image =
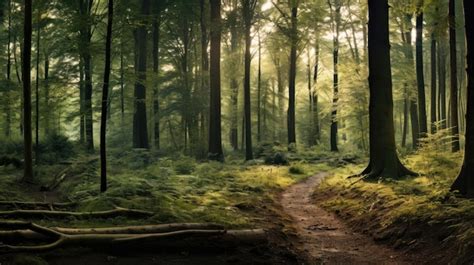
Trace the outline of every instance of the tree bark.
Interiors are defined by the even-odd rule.
[[[13,0],[9,0],[8,3],[8,32],[7,55],[7,71],[6,75],[7,83],[7,89],[5,105],[5,135],[7,139],[9,139],[11,135],[11,108],[10,103],[11,91],[11,50],[10,46],[11,46],[12,25],[11,12],[11,1]]]
[[[29,182],[33,180],[32,150],[32,135],[31,116],[32,112],[31,103],[31,52],[32,30],[32,0],[24,0],[24,31],[22,65],[23,95],[24,107],[23,105],[24,114],[23,118],[24,130],[24,171],[23,180]]]
[[[146,26],[143,24],[137,28],[136,33],[137,36],[135,45],[137,46],[137,66],[136,64],[137,79],[135,83],[134,96],[135,100],[134,109],[135,109],[133,119],[133,148],[149,148],[148,137],[147,115],[146,100],[146,85],[147,77],[146,73],[147,69],[147,31]],[[142,16],[146,16],[149,14],[150,4],[150,0],[141,0],[141,12]]]
[[[220,64],[221,50],[220,52],[221,44],[221,0],[210,0],[211,25],[210,34],[210,74],[211,78],[210,83],[210,105],[209,128],[209,147],[208,158],[211,160],[224,161],[224,157],[222,148],[221,127],[221,87]]]
[[[444,38],[439,40],[438,59],[438,72],[439,80],[438,78],[439,84],[439,120],[441,121],[440,128],[445,130],[447,127],[447,119],[446,96],[446,60],[447,56],[446,49],[446,44]]]
[[[460,195],[471,198],[474,198],[474,124],[473,119],[474,121],[474,10],[470,2],[466,0],[464,0],[464,10],[467,46],[467,54],[466,58],[467,64],[467,75],[468,79],[467,94],[466,128],[465,139],[466,137],[464,160],[461,171],[450,189],[453,191],[458,191]]]
[[[425,83],[423,69],[424,71],[423,62],[423,25],[424,17],[423,12],[419,9],[416,19],[416,73],[417,77],[418,99],[418,104],[419,126],[419,138],[425,137],[428,131],[427,126],[426,104],[425,87]]]
[[[452,146],[452,152],[457,152],[460,150],[459,135],[459,128],[458,105],[458,91],[457,68],[456,37],[455,9],[455,0],[449,0],[449,28],[450,50],[450,77],[451,83],[450,92],[450,115],[451,121],[450,128],[451,126]]]
[[[251,54],[251,30],[254,10],[256,1],[252,0],[243,0],[243,13],[245,33],[245,51],[244,74],[244,104],[245,126],[245,138],[246,160],[253,160],[252,139],[252,133],[251,110],[251,103],[250,80]]]
[[[339,96],[339,73],[338,69],[339,57],[339,37],[340,33],[341,13],[341,5],[340,0],[336,0],[335,3],[334,11],[332,10],[332,6],[330,5],[331,8],[333,28],[333,91],[333,96],[331,116],[331,120],[330,141],[331,151],[336,152],[338,151],[338,127],[337,112]]]
[[[236,76],[238,72],[239,62],[240,61],[238,51],[239,40],[237,19],[238,15],[237,7],[236,5],[237,1],[234,2],[233,10],[228,16],[229,23],[230,29],[230,50],[232,61],[231,61],[233,73],[231,73],[230,82],[230,99],[231,103],[230,126],[230,142],[233,149],[235,151],[239,149],[238,142],[238,127],[239,119],[238,104],[239,84]]]
[[[437,124],[437,108],[436,104],[437,88],[437,42],[433,32],[431,38],[431,98],[430,102],[431,106],[430,109],[431,131],[432,134],[436,133],[437,127],[436,122]]]
[[[107,174],[106,141],[107,121],[107,117],[109,93],[109,84],[111,68],[111,53],[112,37],[113,15],[114,5],[113,0],[108,0],[108,9],[107,32],[106,38],[105,57],[105,63],[103,80],[102,103],[101,116],[100,139],[101,182],[100,187],[100,192],[105,192],[107,189]]]
[[[292,3],[291,10],[291,22],[290,39],[291,43],[290,54],[289,82],[289,92],[288,115],[287,119],[288,139],[288,145],[296,144],[295,111],[295,96],[296,74],[297,48],[298,40],[298,31],[297,27],[298,21],[297,14],[298,16],[298,7],[296,3]]]
[[[160,30],[160,25],[158,16],[161,14],[156,14],[153,20],[153,50],[152,54],[153,58],[153,71],[154,75],[153,80],[154,80],[153,103],[153,110],[154,132],[154,145],[155,149],[160,150],[160,115],[159,92],[158,84],[159,66],[159,52]]]
[[[369,59],[369,79],[370,97],[369,110],[370,132],[370,160],[367,168],[362,173],[367,179],[388,178],[397,179],[406,175],[412,175],[415,174],[403,166],[398,157],[396,150],[394,125],[393,116],[393,103],[390,52],[389,31],[389,9],[388,0],[368,0],[368,6],[369,12],[368,35]]]

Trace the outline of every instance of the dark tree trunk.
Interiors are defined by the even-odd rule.
[[[253,3],[256,2],[253,0],[243,0],[243,14],[245,33],[245,51],[244,74],[244,105],[245,127],[245,138],[246,156],[246,160],[253,160],[252,139],[252,134],[251,111],[250,78],[251,56],[251,29],[253,17],[254,7]]]
[[[201,111],[201,139],[205,147],[208,141],[209,135],[208,136],[209,122],[208,120],[209,116],[209,98],[206,96],[210,94],[209,57],[208,49],[209,45],[207,23],[208,23],[207,16],[207,11],[206,7],[205,0],[200,0],[200,16],[201,38],[201,89],[203,100],[203,107]]]
[[[452,131],[451,134],[453,138],[452,141],[452,152],[457,152],[460,150],[459,135],[459,128],[458,105],[458,91],[457,68],[456,38],[455,8],[455,0],[449,0],[449,28],[450,50],[450,73],[451,85],[450,89],[451,93],[450,98],[450,114],[451,122],[450,126]]]
[[[210,32],[210,104],[209,127],[209,147],[208,158],[211,160],[224,161],[224,157],[222,148],[221,127],[221,85],[220,66],[221,50],[220,52],[221,44],[221,0],[210,0],[211,27]]]
[[[291,6],[291,24],[290,39],[291,43],[290,56],[289,81],[289,92],[288,115],[287,119],[288,135],[288,145],[296,144],[296,139],[295,116],[295,96],[296,74],[297,46],[298,39],[297,22],[298,6]]]
[[[389,11],[388,0],[368,0],[369,17],[368,30],[369,64],[369,72],[370,102],[369,109],[370,131],[370,161],[368,166],[362,174],[367,176],[368,179],[387,178],[392,178],[396,179],[413,173],[404,167],[399,160],[396,150],[393,114],[393,103],[389,35]]]
[[[437,92],[437,42],[433,33],[431,38],[431,101],[430,113],[431,127],[431,132],[432,134],[436,133],[437,127],[436,125],[437,121],[437,108],[436,104]]]
[[[81,49],[80,51],[83,63],[84,71],[84,94],[83,103],[85,135],[85,143],[88,150],[94,150],[93,131],[93,121],[92,98],[93,85],[92,84],[92,69],[91,46],[92,31],[91,26],[90,18],[92,14],[92,10],[93,0],[79,0],[79,9],[82,17],[87,23],[82,23],[82,27],[80,31],[80,35],[81,39],[80,44]]]
[[[238,46],[239,42],[237,18],[238,14],[236,5],[233,10],[228,16],[230,28],[230,51],[232,58],[231,62],[233,69],[233,73],[231,73],[230,82],[230,99],[231,103],[230,126],[230,142],[232,147],[234,151],[239,149],[238,144],[238,125],[239,121],[238,104],[238,92],[239,86],[236,74],[238,69],[239,61],[237,57],[238,55]]]
[[[439,84],[439,120],[441,121],[440,128],[445,130],[447,127],[447,120],[446,97],[446,59],[447,55],[445,39],[439,41],[438,58],[438,64],[439,80],[438,78]]]
[[[153,80],[154,80],[153,103],[153,110],[154,132],[154,147],[159,150],[160,148],[160,119],[159,96],[158,80],[159,66],[159,51],[160,29],[160,25],[158,15],[153,19],[153,48],[152,46],[153,52],[153,71],[154,75]]]
[[[46,136],[50,135],[50,116],[51,112],[50,107],[50,101],[49,96],[50,98],[49,85],[49,66],[50,62],[49,61],[49,57],[47,53],[45,53],[44,64],[44,100],[45,116],[44,120],[45,134]]]
[[[467,94],[467,105],[466,118],[465,151],[464,160],[461,171],[450,189],[453,191],[457,191],[462,195],[467,197],[474,198],[474,121],[474,46],[474,10],[468,0],[464,0],[464,10],[467,45],[467,54],[466,58],[467,64],[467,75],[468,79]]]
[[[136,33],[137,36],[135,45],[137,46],[137,66],[136,64],[137,79],[134,92],[135,103],[134,105],[135,109],[133,119],[133,148],[149,148],[148,139],[147,119],[146,98],[146,83],[147,75],[146,77],[147,63],[147,33],[146,26],[143,24],[137,28]],[[141,0],[141,14],[146,17],[149,13],[150,5],[150,0]]]
[[[12,29],[11,22],[11,0],[9,0],[8,5],[8,32],[7,55],[7,71],[6,75],[7,83],[7,90],[5,104],[5,135],[7,139],[9,139],[11,135],[11,111],[10,100],[11,94],[10,96],[11,84],[11,48],[10,50]]]
[[[330,141],[331,151],[336,152],[338,151],[338,127],[337,112],[339,96],[339,73],[338,69],[339,55],[339,37],[340,33],[341,11],[341,3],[337,0],[336,0],[334,13],[332,14],[333,20],[333,57],[333,100],[332,105],[331,120]],[[331,8],[331,12],[333,12],[332,7]]]
[[[80,109],[79,113],[80,119],[80,143],[85,144],[85,125],[84,104],[84,97],[85,93],[84,78],[84,65],[82,57],[80,55],[79,64],[79,84],[80,104]]]
[[[319,63],[320,51],[319,36],[316,40],[315,53],[315,61],[313,79],[313,84],[314,88],[312,92],[312,109],[314,138],[314,144],[318,144],[320,141],[321,136],[320,135],[319,114],[318,97],[318,93],[317,88],[319,72]]]
[[[124,57],[123,52],[124,54],[124,48],[123,41],[121,38],[120,57],[120,103],[121,121],[121,125],[123,130],[125,119],[125,100],[124,96],[125,84],[125,76],[124,61]]]
[[[416,73],[417,77],[418,99],[418,104],[419,126],[420,131],[419,133],[419,137],[425,137],[427,133],[427,121],[426,106],[425,85],[423,69],[423,26],[424,16],[422,12],[420,11],[416,18]]]
[[[39,134],[40,116],[40,112],[39,89],[39,82],[40,78],[39,77],[40,45],[40,27],[41,13],[39,8],[38,7],[37,14],[37,19],[36,24],[37,22],[36,32],[37,36],[36,37],[36,66],[35,89],[35,149],[35,163],[38,164],[39,160]]]
[[[261,52],[262,46],[260,34],[260,30],[259,28],[257,35],[258,33],[258,66],[257,87],[257,142],[261,142],[262,138],[262,123],[261,119],[262,113],[261,114],[262,108],[261,110],[262,105],[261,90],[261,75],[262,77],[261,60],[262,55]]]
[[[105,57],[105,63],[103,81],[102,101],[101,108],[101,116],[100,139],[100,151],[101,173],[101,180],[100,191],[104,193],[107,189],[107,170],[106,147],[106,135],[107,117],[109,94],[109,84],[111,68],[111,51],[112,37],[113,15],[113,0],[108,0],[108,9],[107,32],[106,38]]]
[[[31,52],[32,30],[32,0],[24,0],[24,31],[22,65],[23,94],[23,106],[24,114],[23,118],[24,130],[24,171],[23,180],[29,182],[33,180],[32,150],[32,128],[31,123],[32,119],[31,94]]]

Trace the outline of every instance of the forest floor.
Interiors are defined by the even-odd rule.
[[[414,260],[402,253],[382,245],[376,244],[373,239],[365,235],[355,232],[351,229],[338,217],[315,204],[312,198],[313,191],[318,184],[329,174],[327,173],[320,173],[292,186],[281,194],[280,202],[285,212],[291,216],[297,233],[298,239],[297,249],[306,254],[310,264],[386,264],[396,264],[400,265],[407,264],[416,264]]]
[[[88,155],[74,157],[65,163],[41,165],[35,186],[20,183],[22,171],[11,166],[0,168],[0,201],[78,202],[72,210],[81,212],[100,211],[121,207],[154,212],[153,216],[136,220],[123,217],[83,220],[73,218],[59,219],[40,218],[28,220],[49,227],[111,227],[133,225],[197,222],[222,224],[228,229],[264,228],[268,232],[269,245],[206,251],[190,249],[172,252],[158,249],[151,252],[114,251],[101,249],[70,248],[38,254],[16,255],[0,255],[0,265],[69,265],[180,264],[272,264],[470,264],[474,257],[474,201],[455,198],[449,194],[449,186],[459,166],[459,155],[448,156],[435,150],[424,149],[423,155],[408,156],[404,161],[409,167],[421,173],[420,177],[382,182],[367,182],[347,177],[361,171],[365,161],[357,157],[315,152],[291,154],[288,165],[266,165],[262,159],[243,163],[240,157],[227,160],[225,164],[213,162],[200,162],[185,156],[161,157],[152,153],[133,152],[125,153],[111,153],[108,192],[99,193],[98,160]],[[50,192],[39,191],[41,186],[53,182],[56,174],[73,165],[66,179]]]

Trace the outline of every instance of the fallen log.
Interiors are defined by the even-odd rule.
[[[64,247],[98,247],[115,249],[120,248],[145,250],[146,249],[156,250],[157,247],[162,248],[185,248],[187,249],[208,247],[213,248],[222,248],[245,245],[258,245],[266,242],[267,239],[265,231],[261,229],[245,230],[232,230],[214,229],[210,230],[200,229],[179,230],[175,231],[159,233],[133,234],[77,234],[71,235],[59,232],[55,230],[32,223],[16,221],[11,222],[0,222],[0,227],[6,229],[17,231],[22,231],[29,230],[46,238],[52,241],[45,244],[29,246],[21,245],[0,244],[0,253],[29,252],[42,252]]]
[[[58,232],[69,235],[100,234],[150,234],[171,232],[181,230],[224,230],[224,226],[210,223],[172,223],[170,224],[148,225],[135,226],[115,227],[93,228],[75,228],[53,227],[51,229]],[[25,240],[45,240],[48,238],[41,234],[37,233],[31,230],[15,230],[1,231],[0,229],[0,241],[13,241],[15,242]]]
[[[42,218],[64,218],[73,217],[77,219],[99,219],[120,217],[137,218],[141,218],[150,217],[155,214],[152,212],[140,210],[121,208],[116,208],[116,209],[104,211],[84,212],[60,211],[38,210],[24,210],[0,211],[0,218],[11,219],[24,219],[29,218],[33,219]]]

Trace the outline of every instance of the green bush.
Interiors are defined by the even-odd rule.
[[[53,134],[46,137],[43,142],[40,142],[39,149],[39,161],[44,164],[52,164],[62,160],[63,161],[68,159],[75,155],[74,144],[70,141],[68,137],[63,135]]]
[[[289,163],[287,156],[283,153],[278,152],[274,154],[266,157],[265,160],[265,164],[270,165],[288,165]]]
[[[175,160],[173,167],[176,173],[179,174],[189,174],[193,173],[196,167],[196,163],[193,159],[189,158],[182,158],[176,161]]]
[[[301,165],[297,164],[293,164],[295,165],[291,165],[288,170],[289,170],[289,173],[294,174],[305,174],[305,170],[304,169]]]

